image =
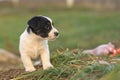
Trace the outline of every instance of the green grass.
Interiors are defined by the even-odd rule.
[[[81,54],[79,50],[78,54],[75,54],[70,50],[76,48],[82,49],[87,48],[93,48],[101,44],[111,42],[109,41],[115,42],[120,40],[120,13],[118,12],[104,12],[84,11],[80,10],[82,9],[77,8],[73,9],[57,8],[51,8],[43,7],[45,8],[35,9],[34,11],[31,9],[22,8],[18,9],[12,8],[1,8],[0,17],[0,48],[3,48],[8,49],[12,51],[15,50],[18,54],[19,38],[20,34],[23,32],[27,25],[27,21],[33,16],[38,15],[45,15],[51,17],[56,27],[59,31],[60,32],[60,36],[56,41],[48,43],[50,44],[50,50],[52,54],[51,57],[52,64],[53,64],[55,68],[54,69],[44,70],[40,69],[34,72],[30,73],[26,73],[22,75],[20,75],[15,79],[21,79],[21,80],[25,79],[40,80],[97,80],[103,77],[103,80],[110,80],[108,79],[104,79],[104,75],[108,74],[109,77],[110,76],[115,73],[113,68],[117,65],[111,65],[113,64],[108,65],[104,65],[97,63],[98,58],[88,55]],[[109,58],[105,56],[106,57],[101,57],[103,61],[104,60],[110,62],[113,60]],[[108,73],[112,70],[114,71],[109,75]],[[118,79],[113,79],[116,80]]]
[[[60,32],[60,37],[54,42],[50,42],[50,47],[51,51],[53,51],[59,48],[83,48],[92,48],[100,44],[109,42],[110,41],[115,41],[120,40],[119,33],[120,35],[119,29],[120,25],[119,23],[120,19],[120,15],[119,12],[100,12],[82,11],[78,9],[80,8],[74,9],[68,9],[62,8],[64,9],[57,8],[59,9],[47,8],[37,9],[37,10],[32,12],[31,10],[26,9],[22,9],[20,8],[19,10],[15,9],[12,10],[12,9],[5,13],[0,15],[0,47],[5,48],[8,46],[7,41],[9,41],[18,52],[18,49],[19,37],[25,28],[26,28],[28,19],[29,19],[33,16],[38,15],[44,15],[48,16],[52,18],[54,22],[56,27]],[[5,11],[3,8],[3,12]],[[1,11],[2,13],[2,10]]]
[[[36,71],[31,73],[22,73],[24,74],[17,76],[19,77],[14,78],[14,80],[20,80],[18,79],[23,80],[98,80],[105,76],[107,74],[116,67],[116,64],[112,64],[110,63],[114,61],[112,59],[107,57],[108,56],[102,57],[96,57],[89,55],[81,54],[79,50],[77,54],[72,53],[74,52],[72,51],[68,51],[69,50],[65,51],[60,52],[62,53],[52,54],[52,56],[51,61],[55,68],[53,68],[46,70],[42,70],[42,68],[40,68]],[[109,65],[107,64],[101,64],[97,61],[100,61],[100,59],[105,61],[109,63]],[[108,78],[107,80],[109,80]]]
[[[119,74],[120,76],[120,65],[119,65],[117,66],[116,66],[114,70],[113,70],[108,74],[99,80],[119,80],[120,78]]]

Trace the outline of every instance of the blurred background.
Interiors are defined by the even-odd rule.
[[[56,28],[58,29],[60,33],[60,37],[55,41],[53,42],[49,42],[50,46],[50,52],[54,52],[58,49],[67,49],[65,48],[74,49],[78,48],[80,49],[93,48],[101,44],[112,42],[118,47],[120,46],[120,0],[0,0],[0,48],[2,48],[10,51],[17,54],[19,53],[18,49],[19,43],[19,38],[20,34],[24,31],[27,25],[27,21],[32,17],[36,15],[43,15],[48,16],[52,19],[54,23]]]

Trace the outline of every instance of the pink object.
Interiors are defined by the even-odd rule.
[[[120,49],[119,47],[116,51],[115,49],[115,53],[114,50],[111,55],[110,53],[110,57],[113,57],[118,55],[119,53],[120,55]]]
[[[120,54],[120,48],[118,48],[117,51],[118,54]]]
[[[116,53],[116,49],[115,51],[114,46],[110,41],[108,44],[103,44],[93,49],[85,50],[81,53],[83,53],[95,55],[99,55],[97,56],[102,55],[106,55],[110,53]]]

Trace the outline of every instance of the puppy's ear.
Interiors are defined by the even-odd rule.
[[[28,21],[28,23],[29,27],[33,28],[33,27],[37,26],[39,19],[39,17],[34,17],[32,18]]]

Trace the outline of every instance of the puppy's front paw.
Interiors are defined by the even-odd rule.
[[[36,70],[35,68],[28,68],[24,71],[31,72],[32,72]]]
[[[51,68],[53,68],[53,66],[54,65],[51,64],[43,66],[44,71],[45,70]]]

